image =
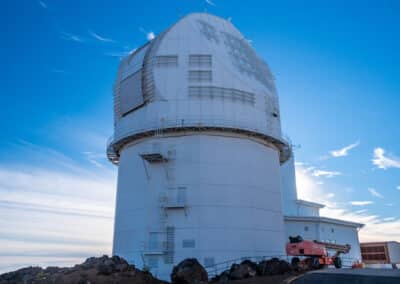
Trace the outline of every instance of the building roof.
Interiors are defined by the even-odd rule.
[[[326,206],[322,204],[309,201],[299,199],[295,201],[297,202],[296,203],[300,205],[309,206],[307,207],[323,208]]]
[[[364,227],[364,224],[336,219],[324,217],[306,216],[284,216],[284,220],[287,221],[302,222],[306,222],[325,223],[339,225],[357,228],[361,228]]]
[[[395,243],[400,244],[400,242],[396,241],[378,241],[376,242],[361,242],[360,245],[381,245],[391,243]]]

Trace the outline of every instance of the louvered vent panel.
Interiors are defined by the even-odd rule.
[[[236,101],[236,100],[245,103],[253,105],[255,104],[255,95],[251,93],[235,89],[228,88],[224,88],[212,86],[190,86],[189,89],[189,96],[194,97],[205,98],[203,97],[209,98],[224,99]]]
[[[199,67],[210,68],[212,65],[212,59],[211,55],[203,55],[197,54],[199,55],[190,55],[189,58],[189,66],[192,67]]]
[[[196,71],[189,71],[189,81],[192,82],[211,82],[212,80],[212,72],[210,71],[198,70],[194,70]]]
[[[178,56],[174,55],[166,55],[164,56],[156,56],[155,61],[156,66],[159,67],[174,67],[178,66]]]

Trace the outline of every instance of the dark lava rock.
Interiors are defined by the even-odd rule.
[[[38,267],[28,267],[12,272],[0,275],[0,284],[52,284],[56,283],[69,284],[74,284],[78,283],[85,284],[109,284],[113,283],[126,284],[132,283],[137,284],[165,284],[168,283],[157,279],[149,274],[137,269],[122,258],[117,256],[109,257],[105,255],[100,257],[93,257],[86,259],[83,263],[68,268],[49,267],[45,269]]]
[[[257,275],[257,264],[249,260],[244,260],[242,263],[238,264],[233,264],[230,269],[229,274],[229,278],[233,280],[238,280],[247,278],[254,277]]]
[[[204,268],[198,261],[198,260],[194,258],[189,258],[191,259],[186,259],[180,262],[178,265],[174,266],[173,270],[171,274],[171,280],[172,284],[193,284],[208,283],[208,276],[207,272]]]
[[[269,260],[264,260],[259,263],[258,266],[258,270],[259,274],[263,276],[268,275],[276,275],[283,274],[287,272],[291,271],[291,267],[289,263],[283,260],[279,260],[278,258],[273,258]]]

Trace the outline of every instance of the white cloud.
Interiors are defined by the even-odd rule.
[[[336,176],[341,175],[341,173],[337,171],[333,171],[317,170],[313,170],[312,175],[316,177],[324,177],[331,178]]]
[[[83,38],[77,35],[65,32],[61,32],[61,38],[65,40],[70,41],[79,42],[79,43],[83,42]]]
[[[2,249],[0,253],[0,273],[29,265],[70,265],[80,262],[85,258],[89,256],[111,253],[111,249],[115,195],[115,186],[116,173],[114,167],[93,167],[71,158],[51,148],[43,147],[25,141],[21,141],[16,147],[27,157],[23,162],[19,163],[12,162],[0,163],[0,220],[0,245]],[[94,159],[101,159],[95,154],[84,154]],[[40,163],[32,162],[37,159]]]
[[[108,38],[101,36],[98,34],[94,32],[89,30],[89,34],[94,38],[97,40],[104,42],[115,42],[115,41],[109,38]]]
[[[374,149],[372,163],[377,167],[381,169],[396,168],[400,168],[400,158],[395,157],[391,157],[385,156],[385,150],[379,147]]]
[[[95,166],[99,168],[104,168],[104,166],[103,162],[109,163],[108,162],[106,156],[104,153],[94,153],[90,151],[85,151],[83,153],[89,162]]]
[[[328,198],[332,198],[335,197],[335,194],[333,193],[329,193],[325,196]]]
[[[331,156],[336,157],[340,157],[347,156],[349,151],[350,150],[358,146],[359,146],[360,142],[358,141],[354,143],[337,150],[334,150],[330,152]]]
[[[395,240],[400,241],[400,219],[392,219],[390,216],[381,218],[377,215],[370,213],[370,210],[363,208],[356,211],[352,211],[352,207],[348,208],[347,202],[342,202],[334,200],[333,199],[344,197],[338,194],[333,198],[326,198],[330,194],[324,190],[326,189],[318,185],[316,178],[311,175],[303,166],[296,165],[296,180],[299,198],[325,204],[325,208],[321,209],[321,216],[325,216],[338,219],[361,223],[366,225],[359,232],[360,241],[364,242],[375,241],[380,241]],[[360,201],[356,201],[356,204],[368,205],[372,203],[372,201]]]
[[[205,1],[208,5],[215,6],[215,3],[211,0],[205,0]]]
[[[380,198],[384,198],[383,195],[378,192],[373,188],[368,188],[368,190],[372,196]]]
[[[155,38],[155,34],[151,31],[147,33],[146,36],[147,40],[151,41],[152,40]]]
[[[386,217],[388,218],[384,218],[383,221],[388,222],[388,221],[392,221],[396,220],[396,217]]]
[[[47,4],[46,3],[42,1],[38,1],[39,4],[42,8],[47,9]]]
[[[373,201],[351,201],[350,204],[354,206],[363,206],[370,205],[374,203]]]

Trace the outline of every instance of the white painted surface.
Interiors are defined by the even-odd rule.
[[[293,154],[290,159],[281,165],[281,185],[283,208],[284,215],[294,216],[298,215],[297,204],[296,205],[297,197],[297,192],[295,174],[294,159]]]
[[[197,257],[203,264],[206,257],[212,257],[216,263],[245,256],[283,255],[285,242],[281,203],[278,151],[247,139],[201,135],[188,135],[190,136],[154,138],[124,148],[121,154],[119,169],[115,231],[113,252],[126,258],[139,267],[143,267],[143,260],[148,260],[146,253],[163,253],[163,244],[166,240],[166,227],[173,226],[175,230],[174,250],[173,254],[174,264],[188,257]],[[163,198],[169,190],[175,190],[183,187],[186,191],[186,208],[174,209],[165,209]],[[168,156],[168,150],[174,156],[166,163],[149,163],[141,159],[140,154],[150,151],[154,148],[154,142],[161,153]],[[152,256],[159,261],[159,269],[153,268],[152,272],[166,280],[173,266],[164,263],[164,255]],[[160,232],[159,244],[153,252],[149,247],[149,236],[151,232]],[[183,240],[194,240],[195,248],[182,248]]]
[[[303,239],[334,243],[343,245],[347,244],[351,244],[351,249],[349,253],[341,256],[344,259],[351,259],[352,262],[356,260],[361,261],[361,257],[360,246],[358,236],[358,231],[356,227],[350,226],[340,225],[322,221],[308,221],[310,222],[305,221],[301,222],[297,221],[291,221],[285,220],[286,235],[287,239],[291,236],[301,235]],[[335,252],[331,251],[330,253],[332,254]]]
[[[140,132],[146,128],[161,128],[166,126],[195,125],[214,125],[248,129],[269,135],[276,138],[281,139],[279,104],[274,84],[274,79],[267,65],[256,54],[242,34],[229,21],[207,14],[191,14],[182,19],[143,48],[133,55],[122,61],[117,79],[116,86],[120,85],[123,79],[139,70],[138,66],[143,62],[143,87],[147,94],[148,100],[146,105],[122,117],[120,112],[116,117],[115,138],[120,138],[132,133]],[[237,90],[237,97],[229,93],[223,97],[215,95],[209,96],[189,96],[189,87],[217,87],[229,90]],[[189,80],[190,71],[211,71],[212,78],[211,82],[198,82]],[[196,66],[188,63],[191,55],[211,55],[211,66],[207,65]],[[156,56],[177,56],[178,64],[168,67],[155,64]],[[246,92],[254,95],[254,104],[248,104],[240,92]],[[115,102],[120,104],[119,89],[116,87]],[[144,56],[143,52],[149,50],[149,57]],[[120,105],[116,105],[116,109],[121,109]],[[132,107],[139,104],[132,104]]]

